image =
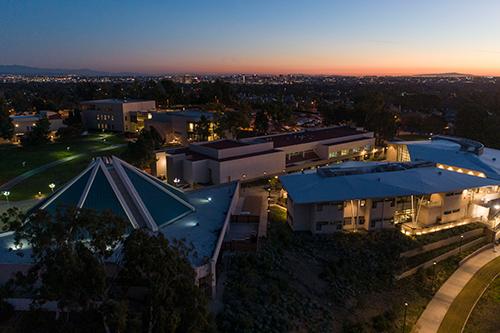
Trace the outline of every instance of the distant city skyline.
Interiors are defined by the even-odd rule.
[[[500,75],[500,21],[496,18],[500,10],[500,2],[491,0],[468,1],[464,0],[425,0],[416,2],[391,0],[371,1],[366,0],[348,1],[223,0],[211,2],[198,0],[175,1],[65,1],[5,0],[0,3],[2,22],[0,33],[0,64],[15,64],[47,68],[88,68],[100,71],[125,72],[138,72],[147,74],[178,73],[220,74],[241,73],[272,74],[404,75],[455,72],[478,75]]]

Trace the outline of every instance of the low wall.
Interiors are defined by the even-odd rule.
[[[486,237],[482,237],[462,245],[461,250],[460,248],[456,248],[438,256],[426,262],[404,272],[400,276],[396,276],[396,280],[399,280],[405,278],[414,274],[420,269],[424,269],[432,266],[434,262],[440,262],[448,258],[457,254],[462,250],[465,250],[471,247],[486,241]]]
[[[439,241],[424,245],[418,248],[407,251],[400,254],[400,257],[404,257],[408,258],[434,250],[457,242],[461,241],[461,235],[456,235],[458,236],[453,236]],[[463,233],[463,239],[464,241],[471,238],[476,237],[484,233],[484,228],[479,228]]]

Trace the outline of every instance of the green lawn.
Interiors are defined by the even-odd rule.
[[[93,134],[68,143],[55,143],[43,145],[29,149],[14,145],[0,145],[0,184],[5,182],[25,172],[40,166],[54,161],[63,158],[76,155],[82,153],[90,153],[95,150],[109,146],[113,144],[118,144],[126,142],[120,135],[105,133],[100,134]],[[23,162],[27,162],[25,166],[22,166]]]
[[[497,257],[478,271],[466,285],[452,303],[441,324],[438,333],[453,332],[461,332],[468,315],[477,299],[480,297],[482,292],[500,271],[500,257]]]
[[[500,278],[498,276],[481,298],[474,309],[466,325],[464,332],[467,333],[482,333],[493,332],[500,328],[500,316],[498,315],[500,311]]]
[[[76,176],[88,166],[92,158],[92,157],[112,153],[118,155],[126,148],[121,147],[110,151],[98,153],[92,153],[56,166],[44,171],[29,178],[10,189],[10,194],[9,199],[14,202],[24,200],[40,198],[39,191],[41,194],[41,198],[47,196],[51,191],[48,185],[54,183],[56,186],[55,191]]]

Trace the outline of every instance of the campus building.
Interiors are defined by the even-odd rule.
[[[192,143],[187,147],[157,152],[157,160],[155,172],[158,177],[165,177],[170,183],[205,184],[218,184],[230,182],[236,180],[251,180],[336,162],[354,159],[365,159],[377,153],[373,132],[347,127],[330,127],[283,134],[270,135],[236,140],[227,139],[209,142]]]
[[[239,184],[236,182],[195,191],[184,192],[159,180],[115,157],[96,159],[80,174],[58,191],[37,205],[34,209],[42,209],[52,213],[65,206],[71,206],[99,211],[109,210],[129,222],[129,231],[140,228],[145,228],[155,233],[162,233],[168,240],[183,240],[189,245],[194,247],[189,259],[195,271],[198,283],[209,288],[214,292],[216,284],[216,266],[224,239],[228,231],[230,219],[239,200]],[[12,251],[14,236],[12,232],[0,234],[0,281],[4,281],[17,271],[27,269],[31,262],[29,247]],[[25,256],[18,256],[20,250]]]
[[[59,113],[51,111],[40,111],[42,112],[30,114],[12,115],[11,114],[10,118],[14,127],[15,141],[21,137],[32,130],[40,119],[45,118],[49,121],[50,126],[49,129],[52,136],[61,128],[66,126],[63,121],[63,117]]]
[[[151,118],[156,109],[156,103],[152,100],[137,100],[115,99],[104,99],[100,100],[85,101],[80,103],[82,121],[86,129],[91,130],[101,130],[119,132],[133,133],[138,132],[144,128],[144,121]]]
[[[348,230],[369,230],[394,227],[399,224],[405,233],[418,234],[478,221],[486,222],[497,217],[500,211],[500,180],[457,172],[441,168],[434,162],[347,162],[335,166],[325,167],[303,173],[285,175],[280,177],[287,200],[287,220],[292,229],[298,231],[309,231],[316,234]]]
[[[388,161],[398,161],[402,162],[413,161],[428,161],[436,163],[438,167],[450,171],[483,177],[496,179],[500,179],[500,151],[493,149],[484,147],[482,143],[468,139],[436,135],[429,140],[417,141],[398,141],[389,143],[386,156]]]
[[[212,141],[217,139],[217,136],[214,131],[215,127],[214,121],[214,113],[194,109],[193,110],[173,111],[165,111],[153,113],[151,119],[147,119],[144,123],[144,127],[148,128],[152,127],[158,132],[167,143],[174,144],[180,144],[185,145],[191,142],[200,141]],[[206,133],[206,137],[203,137],[198,129],[199,124],[205,118],[207,128],[205,129]]]

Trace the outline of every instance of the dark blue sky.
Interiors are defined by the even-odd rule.
[[[421,0],[417,1],[395,0],[329,0],[203,0],[154,1],[100,0],[1,0],[0,5],[0,64],[22,64],[42,67],[79,68],[85,67],[103,70],[157,72],[300,72],[315,73],[392,74],[437,71],[457,71],[484,74],[500,74],[500,0]]]

